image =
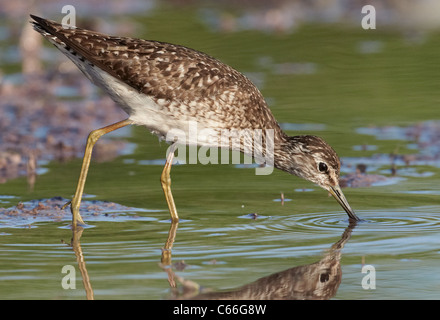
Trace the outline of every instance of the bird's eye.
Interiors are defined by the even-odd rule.
[[[328,171],[328,167],[325,163],[321,162],[320,162],[318,166],[319,171],[322,172],[326,172]]]

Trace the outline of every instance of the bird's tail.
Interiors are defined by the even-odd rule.
[[[31,14],[30,17],[35,21],[30,21],[34,29],[35,30],[41,34],[51,42],[53,43],[55,42],[59,43],[61,41],[58,37],[59,33],[59,30],[64,27],[60,24],[54,21],[45,19]]]

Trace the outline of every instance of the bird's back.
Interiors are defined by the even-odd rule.
[[[182,46],[163,42],[112,36],[79,28],[66,28],[55,22],[32,16],[34,28],[68,56],[91,80],[110,94],[137,123],[145,125],[154,131],[164,131],[185,121],[194,120],[203,127],[235,129],[255,129],[272,128],[278,131],[279,127],[260,92],[250,80],[239,72],[207,54]],[[168,121],[169,126],[157,127],[157,122]],[[139,96],[145,96],[144,101],[139,101]],[[145,119],[149,117],[154,120]]]

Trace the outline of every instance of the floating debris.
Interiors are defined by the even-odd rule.
[[[252,219],[255,220],[257,219],[259,215],[256,213],[251,213],[247,215]]]
[[[289,198],[285,198],[283,191],[280,195],[280,198],[275,199],[272,201],[277,202],[281,202],[281,205],[284,205],[285,202],[288,202],[293,200]]]
[[[388,158],[388,163],[393,163],[397,165],[403,165],[407,166],[412,165],[428,165],[438,167],[440,167],[440,121],[431,120],[404,127],[393,126],[379,127],[373,126],[366,128],[360,128],[356,131],[361,134],[373,135],[380,140],[398,140],[411,141],[405,146],[409,149],[418,151],[418,154],[399,154],[398,151],[394,151],[387,155],[381,155],[382,160]],[[375,156],[377,161],[378,156]]]
[[[362,187],[366,187],[382,185],[395,183],[395,181],[392,181],[391,178],[385,176],[374,174],[368,174],[356,172],[351,174],[346,175],[340,178],[340,184],[341,188],[346,187],[357,188]]]
[[[56,197],[48,199],[33,200],[24,202],[20,202],[15,206],[8,208],[0,208],[0,228],[34,227],[33,223],[38,222],[57,221],[71,221],[71,213],[70,208],[61,209],[63,205],[70,200],[60,197]],[[160,210],[149,210],[124,206],[113,202],[109,202],[93,200],[83,200],[80,208],[82,216],[88,221],[123,221],[135,219],[139,220],[152,221],[156,220],[155,218],[140,216],[139,212],[155,212]]]
[[[389,177],[377,174],[367,174],[367,165],[361,163],[356,166],[356,173],[351,173],[341,177],[339,181],[341,188],[348,187],[354,188],[375,186],[392,184],[398,182],[404,178],[393,177]]]
[[[420,172],[415,168],[409,166],[429,166],[440,167],[440,121],[431,120],[404,127],[392,126],[379,127],[373,126],[365,128],[358,128],[356,131],[361,134],[373,135],[379,140],[389,140],[406,141],[404,142],[399,142],[396,148],[387,154],[375,154],[369,157],[344,157],[342,160],[342,171],[350,171],[356,168],[354,173],[350,173],[340,178],[340,183],[341,187],[365,187],[391,184],[396,183],[404,179],[403,176],[412,177],[430,177],[434,173],[429,171]],[[418,151],[418,153],[412,154],[400,154],[398,149],[405,147],[410,150]],[[377,149],[370,146],[364,146],[357,146],[353,149],[361,151],[367,151]],[[368,173],[367,171],[376,171],[380,173],[391,174],[388,176]]]
[[[184,262],[186,261],[182,260],[172,264],[173,269],[177,270],[178,271],[182,271],[188,267],[189,265]]]
[[[253,213],[246,214],[244,215],[238,216],[238,218],[249,219],[253,220],[262,219],[270,218],[270,216],[261,215],[257,213],[253,212]]]

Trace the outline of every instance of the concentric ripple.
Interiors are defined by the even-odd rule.
[[[356,228],[370,232],[375,231],[398,232],[415,233],[419,232],[436,231],[440,231],[440,207],[416,207],[410,208],[395,209],[388,211],[375,211],[371,212],[365,211],[361,211],[357,212],[359,216],[362,220],[358,223]],[[309,214],[293,215],[284,221],[286,226],[290,226],[294,225],[304,230],[323,230],[339,229],[347,226],[349,222],[348,218],[344,217],[340,212],[323,212],[325,213]]]
[[[399,211],[378,212],[374,212],[374,216],[365,217],[368,223],[363,226],[363,229],[370,231],[403,232],[407,233],[436,232],[440,231],[440,208],[436,207],[419,207],[413,208],[403,209]]]
[[[403,208],[386,211],[358,211],[357,214],[362,220],[357,223],[356,229],[367,232],[412,233],[440,231],[440,207],[434,206],[425,206],[423,207]],[[293,214],[289,216],[256,216],[253,218],[243,219],[245,223],[239,224],[233,224],[223,228],[223,231],[244,230],[259,230],[269,232],[300,231],[303,232],[332,232],[346,228],[349,223],[348,217],[343,213],[336,211],[334,212],[304,213],[300,214]],[[241,216],[238,218],[243,218],[248,216]]]

